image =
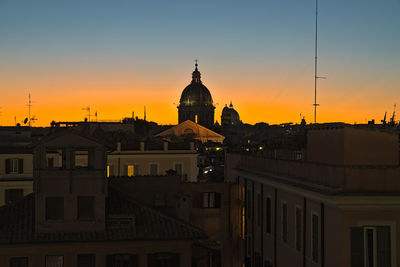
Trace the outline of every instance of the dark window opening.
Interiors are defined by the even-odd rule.
[[[63,220],[64,218],[64,198],[62,197],[46,197],[46,220]]]
[[[205,208],[220,208],[221,200],[221,194],[216,192],[206,192],[204,193],[203,194],[203,200],[202,207]]]
[[[96,267],[96,255],[94,254],[82,254],[77,256],[77,267]]]
[[[272,221],[271,214],[271,200],[268,196],[266,199],[266,231],[267,233],[271,233],[271,219]]]
[[[95,217],[95,197],[91,196],[78,196],[78,213],[77,218],[80,220],[93,220]]]
[[[10,267],[28,267],[28,258],[26,257],[20,257],[18,258],[11,258],[10,261]]]

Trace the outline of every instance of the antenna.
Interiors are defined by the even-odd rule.
[[[90,106],[89,106],[85,108],[82,108],[82,110],[86,110],[88,113],[88,120],[90,123],[90,116],[91,118],[90,110]]]
[[[28,126],[31,127],[31,106],[32,108],[31,96],[29,92],[28,99]]]
[[[144,121],[146,121],[146,106],[144,106]]]
[[[314,123],[317,123],[317,106],[321,105],[317,103],[317,79],[326,79],[326,77],[319,77],[318,74],[317,70],[318,54],[318,0],[316,0],[315,3],[315,8],[316,6],[315,13],[315,54],[314,79],[314,105],[313,103],[314,109]]]

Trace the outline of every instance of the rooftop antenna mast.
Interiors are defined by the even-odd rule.
[[[324,79],[327,77],[319,77],[318,74],[317,70],[318,54],[318,0],[315,0],[315,8],[316,6],[315,13],[315,55],[314,77],[314,105],[313,103],[314,109],[314,123],[317,123],[317,106],[321,105],[317,103],[317,79],[321,78]]]
[[[31,96],[29,92],[28,103],[28,120],[29,124],[28,122],[29,127],[31,127],[31,105],[32,107]]]
[[[146,121],[146,106],[144,106],[144,121]]]

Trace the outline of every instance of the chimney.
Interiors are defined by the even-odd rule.
[[[117,142],[117,152],[121,152],[121,143],[119,142]]]
[[[163,142],[163,149],[164,151],[168,151],[168,142]]]

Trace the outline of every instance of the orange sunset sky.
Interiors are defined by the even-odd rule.
[[[0,34],[2,41],[0,48],[0,126],[11,125],[22,122],[28,115],[28,93],[32,98],[32,113],[37,119],[33,126],[49,126],[51,121],[81,121],[88,115],[82,108],[90,106],[92,114],[97,111],[99,120],[118,120],[133,114],[143,119],[144,105],[147,109],[147,119],[162,124],[176,124],[178,119],[177,106],[182,91],[190,82],[195,58],[199,58],[199,67],[203,83],[209,88],[216,106],[215,119],[220,123],[221,109],[231,101],[245,123],[265,122],[275,124],[291,122],[300,123],[300,112],[308,122],[313,122],[314,80],[314,1],[306,1],[302,4],[292,0],[282,2],[258,1],[251,4],[233,0],[229,5],[207,1],[199,5],[191,2],[173,1],[169,4],[155,1],[149,4],[126,1],[87,3],[77,2],[59,3],[45,1],[35,4],[28,2],[4,1],[0,2]],[[390,118],[395,103],[400,104],[400,87],[400,2],[390,1],[383,3],[368,0],[362,5],[340,1],[333,4],[321,0],[319,16],[319,75],[328,77],[318,82],[318,122],[332,122],[365,123],[372,118],[379,122],[387,111]]]

